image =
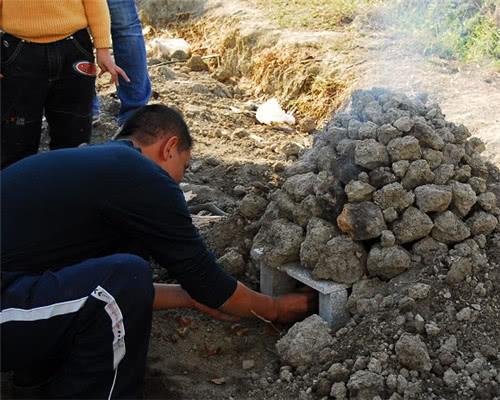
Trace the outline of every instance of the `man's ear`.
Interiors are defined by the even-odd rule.
[[[179,140],[177,136],[169,136],[164,139],[161,147],[160,148],[160,154],[161,158],[165,161],[172,157],[172,153],[173,151],[177,151]]]

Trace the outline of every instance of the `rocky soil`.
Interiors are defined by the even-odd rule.
[[[184,114],[196,139],[194,158],[183,189],[195,195],[190,202],[202,232],[223,267],[256,289],[259,274],[249,255],[252,246],[267,246],[267,262],[274,266],[298,259],[319,278],[341,281],[353,286],[348,308],[353,317],[346,327],[333,333],[315,315],[291,328],[271,327],[260,321],[230,324],[211,321],[196,313],[158,313],[154,322],[146,393],[148,398],[170,398],[313,399],[317,398],[388,399],[492,399],[499,396],[499,284],[500,236],[498,232],[498,171],[478,155],[484,150],[483,144],[468,132],[466,120],[465,126],[452,124],[435,101],[438,96],[431,90],[430,99],[382,91],[356,93],[352,103],[325,124],[301,114],[297,126],[267,126],[256,123],[255,109],[269,95],[257,90],[254,82],[237,68],[230,74],[209,58],[163,64],[166,60],[153,54],[150,58],[155,100],[178,107]],[[104,105],[103,121],[95,128],[97,141],[106,139],[116,129],[112,118],[119,105],[110,86],[101,80],[100,91]],[[473,113],[469,119],[474,133],[481,133],[481,113]],[[238,41],[235,65],[240,66],[248,54]],[[232,1],[230,13],[255,16],[256,10],[243,11]],[[215,205],[227,215],[216,217],[207,204]],[[157,281],[168,281],[168,275],[155,268]],[[486,144],[487,159],[495,161],[491,143]],[[368,62],[362,62],[358,68],[367,77]],[[448,106],[454,95],[440,100]],[[225,12],[215,7],[218,19]],[[414,88],[404,92],[415,95]]]
[[[177,107],[184,115],[196,141],[192,162],[183,185],[196,223],[222,266],[253,288],[258,288],[258,270],[249,255],[252,247],[266,247],[266,263],[274,267],[298,259],[319,279],[332,279],[352,286],[349,307],[352,318],[348,325],[334,333],[315,315],[292,327],[272,326],[262,321],[216,322],[194,312],[158,312],[154,318],[146,381],[146,398],[189,399],[500,399],[500,233],[498,228],[500,185],[499,171],[479,155],[483,151],[489,161],[498,162],[498,116],[491,108],[500,92],[499,78],[448,63],[439,66],[417,63],[392,52],[391,65],[384,63],[385,48],[378,37],[358,44],[339,69],[335,48],[319,49],[346,36],[337,32],[318,33],[279,31],[246,1],[209,1],[206,7],[209,11],[190,38],[191,54],[176,59],[149,52],[149,67],[154,89],[152,101]],[[256,120],[256,107],[273,94],[287,104],[300,94],[296,125],[261,125]],[[114,120],[119,105],[114,88],[101,78],[97,87],[102,104],[101,120],[94,128],[93,142],[102,142],[111,138],[118,128]],[[324,110],[338,108],[351,89],[387,85],[390,80],[399,91],[359,91],[333,116]],[[256,60],[276,67],[256,82],[251,72]],[[328,76],[341,76],[335,86],[319,91],[310,83]],[[149,46],[166,31],[145,27]],[[171,281],[163,270],[155,267],[155,280],[165,282]],[[217,58],[200,58],[213,49],[225,49]],[[228,35],[235,18],[240,18],[238,35]],[[170,37],[186,29],[182,24],[170,27]],[[414,94],[427,90],[430,100]],[[13,397],[3,385],[2,396]],[[285,73],[273,75],[285,63]],[[225,43],[223,47],[213,45],[213,39]],[[396,64],[398,73],[386,74]],[[305,97],[300,88],[311,90]]]

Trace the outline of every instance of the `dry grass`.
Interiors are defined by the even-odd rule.
[[[270,49],[259,54],[256,58],[252,70],[252,79],[258,86],[259,90],[263,93],[279,97],[285,107],[292,110],[296,115],[312,117],[317,120],[323,120],[344,101],[352,75],[338,71],[332,72],[325,72],[309,50],[299,49]]]
[[[286,110],[292,110],[296,116],[313,118],[319,121],[326,119],[344,101],[353,74],[343,72],[339,69],[332,71],[332,67],[323,68],[320,60],[321,50],[313,47],[278,47],[274,45],[260,47],[256,38],[242,36],[236,27],[237,19],[203,18],[170,25],[167,30],[169,36],[183,37],[192,45],[193,53],[200,55],[219,54],[222,67],[230,69],[236,75],[243,75],[255,83],[255,95],[266,97],[276,96]],[[211,67],[217,67],[214,60]],[[158,31],[154,34],[166,33]]]

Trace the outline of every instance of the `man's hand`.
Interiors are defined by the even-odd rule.
[[[307,291],[307,292],[291,294],[280,296],[274,299],[275,307],[276,305],[277,315],[276,322],[286,323],[298,321],[303,319],[312,313],[316,305],[317,298],[314,291]]]
[[[105,48],[100,48],[96,50],[96,57],[97,63],[100,69],[99,77],[101,77],[104,73],[109,72],[111,75],[111,79],[114,84],[118,86],[118,75],[119,75],[128,82],[131,82],[127,75],[120,67],[116,65],[112,57],[111,58],[110,50]]]
[[[257,317],[272,322],[293,322],[304,318],[314,311],[314,302],[315,296],[314,292],[301,292],[282,296],[274,298],[252,290],[247,287],[240,282],[238,282],[237,288],[231,297],[220,308],[224,313],[244,317]]]

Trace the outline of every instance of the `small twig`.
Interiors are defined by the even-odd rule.
[[[256,317],[262,321],[268,324],[278,333],[280,333],[280,330],[269,320],[268,320],[261,316],[257,314],[254,310],[250,310],[251,313]]]
[[[207,211],[217,216],[227,216],[228,214],[222,210],[213,203],[209,202],[210,203],[204,203],[202,204],[189,206],[189,211],[193,214],[197,213],[203,210]]]
[[[170,61],[165,61],[157,64],[151,65],[150,64],[149,68],[159,67],[160,66],[173,64],[184,63],[185,63],[189,60],[168,60]],[[202,56],[201,58],[204,60],[208,59],[217,58],[217,61],[219,65],[220,55],[215,54],[217,55],[212,55]]]

